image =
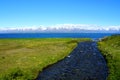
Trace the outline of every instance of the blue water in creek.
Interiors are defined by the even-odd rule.
[[[88,38],[97,39],[102,38],[106,36],[109,36],[114,34],[116,33],[0,33],[0,38]]]

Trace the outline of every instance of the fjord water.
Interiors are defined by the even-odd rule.
[[[88,38],[97,39],[102,38],[106,36],[109,36],[117,33],[0,33],[0,38]]]

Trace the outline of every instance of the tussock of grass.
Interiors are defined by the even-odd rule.
[[[120,35],[112,35],[114,36],[107,37],[103,39],[101,40],[103,41],[98,42],[99,49],[100,49],[105,58],[106,59],[109,70],[109,73],[108,80],[119,80],[120,78]]]
[[[42,39],[0,39],[0,80],[31,80],[35,79],[39,72],[40,70],[41,72],[43,68],[58,61],[59,60],[63,59],[66,56],[74,49],[78,42],[89,40],[91,39],[83,39],[61,38],[44,38]]]

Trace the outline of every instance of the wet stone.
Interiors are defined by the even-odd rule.
[[[81,42],[83,43],[79,43],[77,47],[71,52],[69,56],[68,56],[64,59],[56,63],[45,69],[40,73],[36,79],[37,80],[106,80],[106,79],[108,75],[108,71],[105,60],[104,60],[103,56],[102,56],[97,48],[97,46],[95,42]]]

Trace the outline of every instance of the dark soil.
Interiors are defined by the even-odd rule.
[[[71,52],[69,56],[62,60],[46,68],[40,73],[36,79],[37,80],[106,80],[108,73],[108,71],[105,60],[99,51],[97,47],[95,42],[82,42],[80,43],[79,43],[77,47]]]

